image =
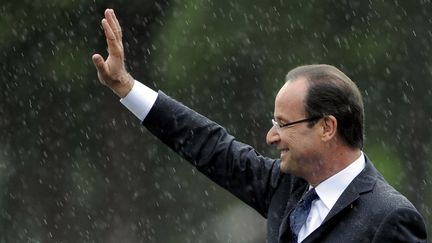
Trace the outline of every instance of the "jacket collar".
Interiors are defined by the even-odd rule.
[[[358,199],[362,194],[372,191],[376,183],[379,173],[371,162],[365,154],[366,165],[362,172],[353,180],[340,197],[335,204],[320,226],[307,237],[303,242],[313,242],[319,238],[322,232],[326,227],[326,223],[332,218],[346,208],[352,206],[352,203]]]

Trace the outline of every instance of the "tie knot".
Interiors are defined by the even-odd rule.
[[[307,192],[299,202],[292,212],[291,211],[290,220],[290,224],[292,232],[292,242],[297,242],[299,233],[301,228],[305,223],[311,208],[311,205],[313,201],[319,198],[315,190],[315,188],[313,188]]]
[[[315,200],[319,198],[319,197],[316,192],[315,188],[313,188],[307,192],[303,197],[302,199],[306,204],[310,204],[311,203]]]

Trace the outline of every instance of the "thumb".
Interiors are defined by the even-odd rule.
[[[98,72],[103,75],[106,72],[105,67],[105,62],[102,56],[98,54],[94,54],[92,57],[93,64],[94,64]]]

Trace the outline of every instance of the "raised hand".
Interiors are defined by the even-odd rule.
[[[124,60],[124,52],[122,40],[122,32],[121,27],[112,9],[106,9],[104,13],[105,18],[102,19],[102,26],[104,30],[108,48],[108,57],[105,61],[100,54],[95,54],[92,56],[92,60],[97,70],[99,81],[103,84],[109,87],[121,98],[125,97],[133,87],[134,81],[133,77],[126,71]]]

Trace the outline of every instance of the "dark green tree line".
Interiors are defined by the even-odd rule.
[[[431,5],[429,1],[311,1],[307,2],[287,1],[269,2],[196,0],[186,1],[99,1],[65,0],[61,1],[7,1],[0,6],[0,150],[0,242],[220,242],[223,237],[214,232],[212,220],[238,201],[208,181],[152,137],[106,88],[98,84],[95,71],[90,60],[91,55],[106,48],[100,22],[105,7],[114,8],[123,26],[128,68],[136,78],[156,89],[160,89],[220,123],[241,140],[251,144],[264,154],[276,156],[273,149],[265,144],[265,134],[270,126],[275,94],[283,83],[286,72],[297,65],[313,63],[328,63],[339,67],[357,82],[365,98],[367,132],[366,151],[387,178],[414,203],[430,222],[432,218],[430,210],[431,140],[432,81],[429,55],[431,43]],[[215,224],[224,224],[224,218]]]

